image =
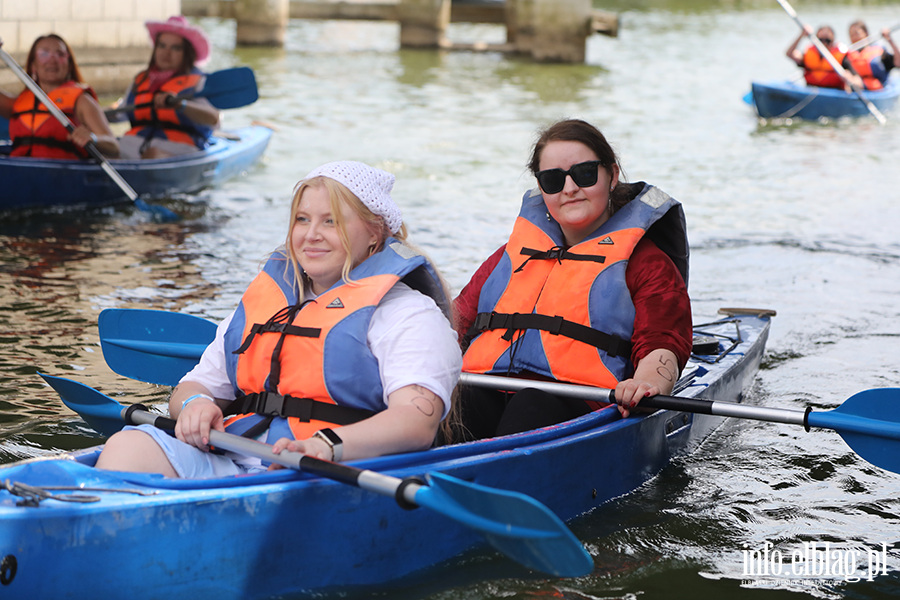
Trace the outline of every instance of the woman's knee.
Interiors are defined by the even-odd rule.
[[[134,429],[121,431],[109,438],[97,460],[96,467],[101,469],[122,471],[160,473],[164,475],[173,477],[178,476],[162,448],[157,444],[153,437],[142,431]]]

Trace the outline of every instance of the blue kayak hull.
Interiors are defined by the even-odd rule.
[[[16,506],[21,497],[0,490],[0,590],[9,598],[99,598],[127,595],[130,599],[173,598],[260,599],[380,586],[422,573],[482,543],[480,535],[427,509],[403,510],[394,500],[346,485],[290,471],[211,480],[170,480],[157,476],[98,471],[91,467],[98,451],[93,449],[56,459],[25,461],[0,468],[0,481],[40,486],[72,486],[100,501],[75,504],[47,498],[37,506]],[[640,486],[660,471],[672,457],[692,449],[722,418],[667,411],[621,420],[615,407],[608,407],[575,420],[524,434],[356,462],[356,466],[404,477],[437,471],[481,485],[526,493],[568,521]],[[768,334],[768,315],[741,316],[712,330],[739,331],[740,341],[719,362],[701,363],[679,395],[737,401],[756,374]]]
[[[839,89],[817,87],[787,81],[785,82],[752,82],[752,101],[760,118],[799,118],[809,120],[815,120],[821,118],[857,117],[871,114],[868,109],[855,93],[849,93]],[[900,84],[889,78],[888,84],[883,90],[864,92],[865,96],[883,113],[892,110],[900,94]]]
[[[211,145],[203,151],[177,157],[131,161],[111,159],[110,163],[143,199],[166,197],[180,193],[190,193],[214,185],[246,170],[258,161],[268,144],[272,131],[266,127],[254,126],[228,132],[227,137],[213,137]],[[128,198],[102,169],[93,161],[81,161],[25,158],[0,155],[0,179],[3,183],[3,193],[0,197],[0,212],[57,207],[99,207],[128,202]]]

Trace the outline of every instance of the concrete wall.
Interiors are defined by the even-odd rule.
[[[3,48],[24,66],[28,51],[37,36],[54,32],[65,39],[72,49],[86,82],[93,86],[99,94],[121,94],[137,72],[145,68],[149,61],[151,46],[144,23],[148,20],[164,20],[172,15],[181,13],[181,0],[0,0],[0,37],[3,41]],[[9,93],[21,91],[22,86],[11,71],[0,62],[0,87]]]

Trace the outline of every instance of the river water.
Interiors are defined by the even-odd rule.
[[[277,128],[263,162],[241,178],[195,196],[171,199],[166,205],[187,215],[181,223],[161,224],[128,209],[4,219],[0,226],[0,462],[95,445],[99,441],[35,374],[40,371],[76,379],[127,401],[162,401],[168,390],[117,377],[104,365],[96,325],[100,309],[116,306],[184,311],[217,320],[226,315],[269,251],[284,237],[291,188],[297,180],[322,162],[344,158],[365,161],[397,174],[396,195],[415,242],[432,255],[456,291],[509,233],[522,193],[533,184],[523,168],[537,128],[562,117],[580,117],[598,125],[619,150],[628,179],[653,182],[684,203],[692,249],[690,288],[696,322],[707,320],[723,305],[777,309],[763,365],[747,400],[768,407],[830,409],[866,388],[900,387],[900,244],[896,233],[900,220],[900,113],[881,126],[871,118],[824,123],[760,123],[742,99],[752,80],[785,79],[797,71],[783,56],[798,28],[774,2],[657,1],[602,6],[621,13],[620,37],[591,37],[585,65],[540,65],[494,53],[400,51],[396,23],[291,21],[284,49],[234,49],[234,22],[201,19],[215,43],[211,70],[246,64],[255,69],[262,97],[255,105],[227,112],[226,127],[265,121]],[[596,570],[584,579],[556,580],[530,576],[505,559],[483,553],[465,557],[443,568],[432,583],[411,583],[370,597],[435,598],[681,598],[760,597],[873,598],[900,595],[900,476],[876,468],[856,456],[834,432],[730,419],[695,453],[675,461],[644,487],[571,524],[596,558]],[[828,543],[855,567],[815,577],[767,576],[745,572],[744,552],[767,547],[788,556],[810,542]],[[798,4],[800,16],[812,24],[831,23],[845,42],[848,24],[860,17],[877,29],[898,22],[897,4]],[[454,40],[503,42],[504,30],[496,26],[452,25]],[[870,550],[887,564],[868,580]]]

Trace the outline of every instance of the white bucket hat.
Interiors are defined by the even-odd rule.
[[[382,170],[371,167],[361,162],[349,161],[339,161],[326,164],[316,168],[303,179],[307,180],[317,177],[325,177],[341,183],[351,191],[357,198],[375,214],[382,217],[392,233],[396,233],[400,230],[402,223],[402,212],[390,195],[395,180],[395,176]]]

